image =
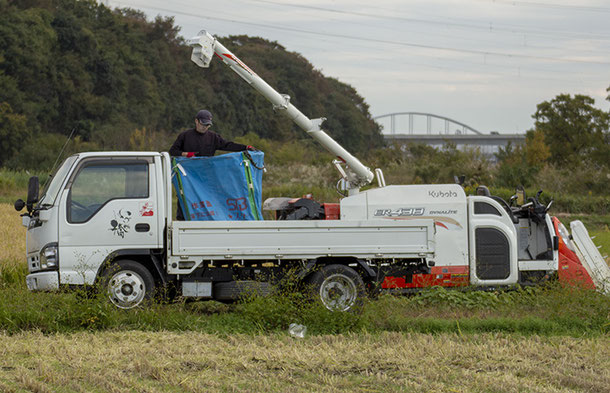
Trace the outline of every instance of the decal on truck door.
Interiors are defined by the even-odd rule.
[[[153,204],[154,203],[150,202],[139,203],[139,212],[140,216],[145,217],[150,217],[154,216],[154,209]]]
[[[129,222],[132,217],[132,213],[128,210],[122,209],[117,212],[114,212],[115,219],[111,220],[110,225],[111,226],[110,230],[116,235],[124,238],[126,233],[129,232],[130,227]]]

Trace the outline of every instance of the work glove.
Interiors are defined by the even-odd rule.
[[[187,152],[187,153],[186,157],[189,158],[190,158],[195,156],[195,152]]]
[[[246,148],[246,150],[251,151],[260,151],[254,147],[250,145],[249,144]]]

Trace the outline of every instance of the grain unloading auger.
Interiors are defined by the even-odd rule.
[[[275,110],[281,110],[301,128],[339,159],[333,162],[339,171],[345,183],[345,187],[349,195],[357,194],[360,188],[370,183],[374,177],[372,171],[346,150],[322,130],[321,126],[326,118],[311,119],[306,116],[291,103],[288,95],[279,93],[268,84],[242,61],[204,29],[199,35],[188,40],[188,44],[193,47],[191,60],[200,67],[207,68],[215,54],[219,58],[236,73],[255,89],[271,102]],[[379,170],[380,184],[383,184],[383,176]],[[343,163],[346,168],[341,167]]]

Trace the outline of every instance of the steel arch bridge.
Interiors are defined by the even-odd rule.
[[[484,135],[483,133],[459,121],[443,116],[421,112],[398,112],[373,117],[377,122],[384,124],[386,119],[389,119],[389,131],[384,127],[383,134],[387,135],[406,134],[424,134],[421,132],[414,132],[414,123],[416,117],[425,117],[426,121],[426,135],[437,134],[467,134]],[[397,133],[397,118],[408,117],[408,126],[407,130],[400,128]],[[444,127],[439,129],[438,132],[433,132],[433,120],[440,120]],[[455,128],[455,132],[450,131]]]

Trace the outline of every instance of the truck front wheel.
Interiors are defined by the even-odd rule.
[[[345,265],[334,264],[325,266],[311,276],[310,282],[316,295],[318,295],[320,299],[326,308],[332,311],[347,311],[360,304],[366,294],[363,280],[355,270]]]
[[[103,280],[104,288],[111,302],[118,307],[124,309],[130,309],[138,306],[144,302],[152,298],[155,288],[154,278],[148,269],[137,262],[129,260],[122,260],[114,263],[107,268],[102,276]]]

